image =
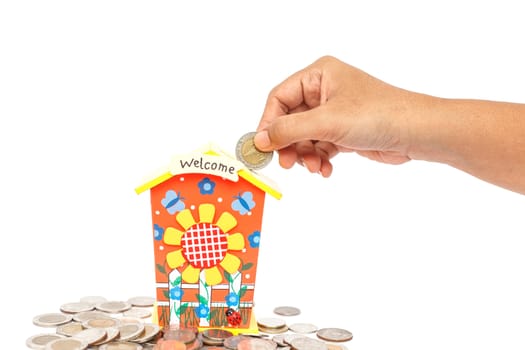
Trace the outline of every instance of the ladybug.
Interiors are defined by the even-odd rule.
[[[240,312],[237,311],[232,308],[228,308],[225,312],[226,316],[229,326],[236,327],[237,327],[241,324],[242,320],[242,318]]]

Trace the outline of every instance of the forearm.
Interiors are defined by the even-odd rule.
[[[445,163],[464,171],[483,180],[525,195],[525,105],[521,104],[474,100],[443,99],[422,95],[417,98],[419,107],[413,110],[414,114],[407,117],[412,128],[410,132],[410,148],[408,152],[409,158]]]

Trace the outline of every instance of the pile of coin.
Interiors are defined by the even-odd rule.
[[[177,325],[171,325],[162,329],[150,320],[155,299],[148,297],[136,297],[123,301],[109,301],[102,297],[86,297],[77,302],[66,303],[60,306],[60,312],[42,314],[33,318],[33,324],[40,327],[55,328],[54,332],[36,334],[25,341],[29,348],[39,350],[149,350],[206,350],[222,349],[239,350],[285,350],[289,349],[302,350],[345,350],[346,348],[342,343],[350,341],[353,337],[351,332],[340,328],[318,328],[315,324],[298,322],[288,324],[284,317],[300,315],[300,311],[297,307],[285,306],[276,307],[273,311],[276,316],[257,319],[258,332],[254,334],[240,333],[236,335],[226,329],[218,328],[205,329],[200,331],[196,328],[182,328]]]

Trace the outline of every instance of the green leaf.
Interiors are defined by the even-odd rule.
[[[164,274],[166,273],[166,270],[164,266],[159,264],[156,264],[156,267],[158,271]]]
[[[188,306],[188,303],[185,303],[181,304],[181,305],[179,309],[179,313],[181,314],[185,312]]]
[[[168,299],[170,299],[170,295],[169,290],[163,290],[163,295]]]
[[[233,283],[233,280],[230,273],[226,271],[224,271],[224,275],[226,279],[229,283]]]
[[[208,300],[203,296],[199,294],[195,294],[199,303],[206,305],[208,304]]]
[[[174,286],[181,284],[182,278],[181,276],[178,276],[175,280],[171,282],[171,285]]]
[[[253,265],[253,263],[248,263],[246,264],[241,267],[241,271],[244,271],[250,269]]]
[[[242,286],[239,292],[239,299],[241,299],[243,297],[247,290],[248,289],[247,286]]]

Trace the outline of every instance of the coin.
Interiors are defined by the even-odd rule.
[[[101,350],[141,350],[143,349],[141,345],[135,343],[123,341],[114,341],[109,343],[101,345],[98,349]]]
[[[316,325],[308,323],[297,323],[289,325],[289,329],[294,332],[297,333],[305,334],[317,332],[318,328]]]
[[[273,350],[277,349],[277,343],[271,341],[271,340],[259,338],[247,337],[246,338],[241,340],[237,345],[237,350]]]
[[[74,321],[58,326],[55,333],[66,336],[72,336],[77,333],[83,330],[84,328],[81,322],[78,322]]]
[[[63,338],[61,339],[57,339],[50,342],[46,344],[45,350],[83,350],[87,349],[88,345],[86,342],[80,339],[70,338]]]
[[[132,305],[130,303],[123,301],[107,301],[96,304],[96,309],[104,312],[111,313],[120,313],[126,311],[130,309]]]
[[[229,331],[221,329],[213,328],[210,329],[207,329],[202,332],[203,337],[207,338],[208,339],[220,341],[224,341],[225,339],[230,337],[234,334]]]
[[[139,336],[139,337],[132,340],[134,342],[140,343],[144,343],[149,341],[159,334],[161,329],[158,325],[151,323],[146,323],[148,324],[144,324],[144,333]]]
[[[106,335],[104,338],[97,342],[92,344],[93,346],[97,346],[108,343],[115,340],[119,335],[119,331],[117,328],[113,327],[109,327],[107,328],[102,328],[106,331]]]
[[[29,348],[37,350],[43,350],[48,343],[55,340],[65,338],[64,336],[57,334],[39,334],[32,336],[26,340],[26,344]]]
[[[117,327],[121,324],[120,320],[112,318],[102,318],[98,319],[89,319],[83,322],[82,325],[85,328],[100,328]]]
[[[38,326],[45,327],[53,327],[67,323],[72,320],[72,315],[68,315],[60,313],[48,313],[42,314],[37,316],[33,318],[33,323]]]
[[[353,338],[353,334],[350,332],[344,329],[338,328],[325,328],[318,330],[316,334],[321,339],[334,342],[342,342],[351,340]]]
[[[196,337],[195,333],[191,330],[187,329],[170,329],[169,333],[165,333],[164,335],[164,339],[167,340],[174,340],[185,343],[185,344],[189,344],[193,343]]]
[[[274,313],[279,315],[286,316],[295,316],[300,314],[300,309],[296,307],[290,306],[279,306],[281,307],[277,307],[274,309]]]
[[[79,302],[72,302],[70,303],[66,303],[61,305],[60,307],[60,311],[67,313],[75,314],[81,312],[90,311],[94,309],[94,305],[89,303]]]
[[[146,296],[139,296],[128,299],[128,303],[129,303],[133,306],[145,307],[152,306],[153,306],[156,300],[155,298]]]
[[[246,338],[246,336],[238,335],[237,336],[233,336],[225,339],[224,342],[224,347],[228,348],[229,349],[233,349],[233,350],[237,349],[238,343],[242,340]]]
[[[91,304],[94,306],[99,303],[107,301],[108,300],[104,297],[100,296],[85,296],[80,299],[80,302]]]
[[[237,159],[250,169],[257,170],[261,169],[268,165],[272,159],[273,155],[273,152],[265,152],[258,150],[255,146],[253,139],[256,133],[255,132],[251,132],[242,136],[238,141],[236,147],[236,155]]]
[[[323,342],[319,340],[307,337],[301,337],[299,338],[293,339],[290,344],[294,349],[299,350],[328,350],[328,349],[327,345]]]
[[[145,308],[140,308],[132,307],[132,308],[126,311],[124,311],[123,316],[128,317],[143,318],[147,318],[151,316],[151,311]]]
[[[261,318],[257,320],[258,325],[264,327],[264,328],[275,329],[282,328],[286,326],[286,322],[283,320],[279,318],[273,318],[269,317],[267,318]]]
[[[125,324],[122,324],[116,328],[119,330],[119,335],[118,339],[121,341],[127,341],[132,340],[139,337],[144,331],[145,326],[143,325],[145,324],[137,323],[129,323]]]
[[[107,334],[105,329],[101,328],[89,328],[81,331],[75,334],[72,338],[82,340],[86,342],[90,345],[99,342],[105,338]]]
[[[73,315],[73,320],[81,323],[92,319],[111,319],[110,315],[106,313],[101,311],[93,310],[94,311],[89,311],[77,313],[78,314]]]

